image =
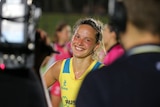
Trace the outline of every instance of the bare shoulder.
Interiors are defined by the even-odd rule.
[[[55,81],[59,79],[59,76],[61,67],[63,60],[59,60],[61,61],[58,61],[51,65],[47,71],[45,72],[44,76],[43,76],[46,83],[47,87],[50,87]]]
[[[53,64],[51,65],[47,71],[48,72],[58,73],[59,74],[63,60],[58,60],[60,61],[57,61]]]
[[[61,67],[63,60],[58,60],[60,61],[57,61],[50,67],[55,68],[61,68]]]

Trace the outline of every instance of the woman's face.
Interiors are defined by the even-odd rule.
[[[72,38],[71,45],[73,53],[73,57],[74,56],[82,58],[86,57],[90,55],[93,55],[91,54],[95,51],[94,50],[98,45],[98,43],[96,43],[96,33],[97,33],[91,26],[84,24],[82,25],[80,25],[75,32]]]
[[[65,26],[62,30],[63,31],[58,32],[59,39],[65,41],[65,42],[69,41],[71,34],[71,27],[69,25]]]

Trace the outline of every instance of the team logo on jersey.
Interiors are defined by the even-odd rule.
[[[63,81],[62,90],[68,90],[67,86],[66,88],[67,84],[67,81],[65,80]]]
[[[64,80],[63,85],[64,86],[66,86],[66,82],[67,84],[66,80]]]

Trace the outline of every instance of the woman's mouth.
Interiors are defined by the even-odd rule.
[[[76,46],[75,45],[75,49],[79,51],[85,50],[83,48]]]

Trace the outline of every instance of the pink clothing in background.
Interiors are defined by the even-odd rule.
[[[107,54],[104,58],[103,62],[105,65],[109,65],[113,62],[118,58],[123,55],[124,51],[124,50],[120,44],[117,44],[115,45],[109,50]]]
[[[55,43],[53,48],[60,53],[58,54],[54,54],[54,56],[53,56],[57,62],[57,60],[58,60],[67,59],[65,58],[70,58],[71,56],[71,50],[70,52],[71,48],[69,43],[63,46],[59,45],[60,44]]]
[[[52,95],[59,96],[61,96],[60,85],[60,84],[57,80],[52,86],[50,91]]]

